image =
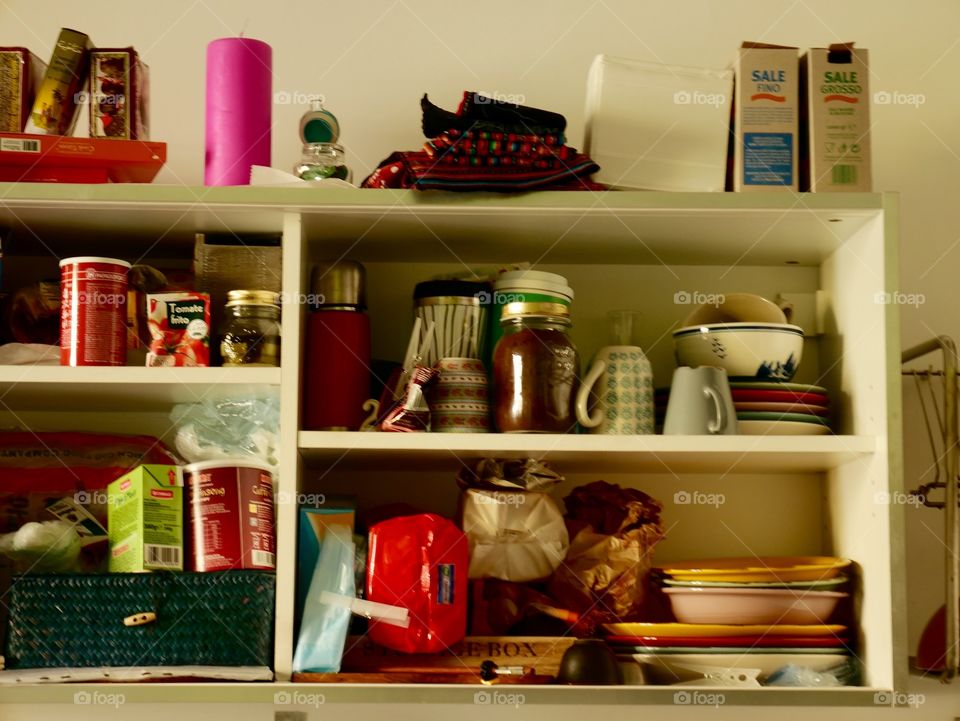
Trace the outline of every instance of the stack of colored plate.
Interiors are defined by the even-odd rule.
[[[662,623],[618,623],[605,625],[606,641],[621,661],[633,661],[641,666],[647,683],[672,684],[753,673],[761,683],[779,669],[793,665],[833,674],[844,683],[856,683],[850,675],[850,634],[846,625],[829,623],[838,603],[850,596],[846,589],[849,579],[842,573],[851,563],[846,559],[824,556],[760,557],[711,559],[671,563],[656,569],[678,622]]]
[[[782,382],[752,381],[730,381],[730,387],[738,422],[738,433],[746,435],[825,435],[831,432],[829,413],[829,398],[827,390],[820,386]],[[658,430],[662,430],[669,396],[669,388],[660,388],[655,392],[655,407]]]
[[[850,595],[840,588],[846,580],[839,572],[851,562],[833,557],[809,556],[805,557],[733,558],[713,559],[675,563],[660,569],[664,594],[668,597],[675,617],[681,624],[691,624],[696,628],[705,624],[731,624],[735,626],[766,624],[782,635],[783,623],[803,629],[807,625],[822,625],[829,621],[841,601]]]

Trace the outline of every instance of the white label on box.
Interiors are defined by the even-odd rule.
[[[39,140],[18,138],[2,138],[0,141],[0,152],[16,152],[41,153],[41,144]]]

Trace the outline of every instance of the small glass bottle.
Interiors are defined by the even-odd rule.
[[[576,430],[575,400],[579,384],[579,357],[577,349],[569,335],[571,323],[567,306],[557,303],[511,303],[504,306],[501,323],[504,334],[496,346],[493,362],[494,382],[494,412],[498,429],[505,433],[570,433]]]
[[[310,181],[334,178],[349,182],[351,177],[350,169],[346,165],[343,147],[333,142],[314,142],[304,144],[300,162],[294,168],[294,173],[301,179]]]
[[[350,182],[352,173],[346,164],[344,149],[338,143],[340,131],[339,122],[331,112],[324,109],[320,97],[312,99],[310,108],[300,119],[300,136],[303,146],[301,160],[294,168],[294,173],[303,180],[313,181],[333,178]]]
[[[279,296],[276,292],[260,290],[233,290],[228,293],[228,300],[225,306],[225,318],[220,335],[220,349],[224,367],[245,366],[280,366],[280,337],[281,333]]]

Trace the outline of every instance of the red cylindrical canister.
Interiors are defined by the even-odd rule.
[[[188,505],[190,553],[188,558],[191,571],[202,572],[242,569],[272,570],[276,568],[273,479],[270,466],[243,459],[195,462],[184,467],[184,477],[189,499]]]
[[[123,366],[126,361],[126,324],[129,263],[117,259],[97,257],[74,257],[61,260],[61,366]]]
[[[307,321],[307,349],[305,363],[304,427],[309,430],[358,430],[367,415],[363,410],[363,403],[369,398],[371,373],[370,322],[366,312],[350,309],[321,309],[309,314]]]

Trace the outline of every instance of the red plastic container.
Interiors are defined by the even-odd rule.
[[[269,467],[243,459],[225,460],[195,462],[184,467],[184,480],[187,488],[190,550],[188,560],[191,571],[202,572],[237,569],[274,570],[276,566],[273,491],[272,473]]]
[[[385,647],[406,653],[434,653],[443,651],[465,638],[467,617],[467,575],[469,563],[468,541],[464,533],[449,520],[434,514],[421,514],[395,518],[378,523],[370,529],[367,574],[367,600],[408,608],[410,623],[408,629],[372,620],[369,630],[371,640]]]
[[[61,260],[61,366],[123,366],[126,361],[126,330],[128,275],[131,265],[123,260],[98,257],[74,257]]]

